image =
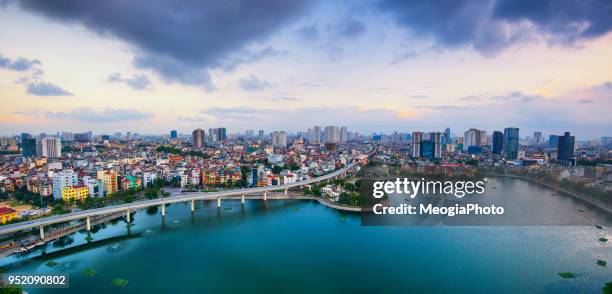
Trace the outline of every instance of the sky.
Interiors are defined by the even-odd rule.
[[[538,130],[547,135],[571,131],[579,141],[612,134],[612,2],[605,0],[574,1],[562,0],[521,1],[517,0],[430,1],[374,0],[370,1],[242,0],[210,1],[117,0],[101,1],[60,0],[0,0],[0,134],[74,132],[110,133],[119,131],[159,134],[175,129],[186,135],[196,128],[226,127],[231,134],[249,129],[300,131],[315,125],[342,125],[361,134],[444,130],[447,126],[458,136],[471,127],[490,131],[519,126],[523,138]]]

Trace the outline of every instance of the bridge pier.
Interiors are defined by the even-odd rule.
[[[87,231],[91,231],[91,223],[90,218],[88,215],[86,218],[86,225]]]
[[[128,225],[131,221],[131,219],[130,210],[128,210],[130,209],[126,210],[126,218]]]
[[[284,194],[287,195],[288,193],[288,188],[284,190]]]
[[[221,206],[221,198],[219,197],[217,197],[217,207],[220,208]]]
[[[242,194],[241,197],[241,204],[243,204],[244,206],[245,200],[245,194]]]
[[[42,224],[39,228],[40,238],[42,240],[46,239],[45,238],[44,231],[44,227]]]
[[[165,216],[166,212],[165,214],[165,205],[163,202],[161,205],[161,212],[162,216]]]
[[[267,201],[267,191],[264,191],[264,193],[263,200],[266,201]]]
[[[195,211],[195,200],[192,200],[191,203],[191,210],[192,212]]]

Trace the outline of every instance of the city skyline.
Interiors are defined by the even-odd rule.
[[[612,125],[608,112],[612,105],[612,54],[609,49],[612,42],[604,1],[581,3],[555,3],[556,10],[503,1],[464,2],[445,7],[426,2],[401,3],[381,0],[357,2],[235,2],[233,6],[210,3],[186,4],[171,11],[165,2],[133,2],[120,8],[116,3],[90,3],[77,5],[68,1],[48,5],[38,1],[4,1],[0,7],[0,100],[0,134],[11,134],[65,131],[107,133],[129,130],[152,134],[165,134],[173,128],[186,135],[195,129],[223,126],[231,130],[257,129],[299,131],[314,125],[346,125],[361,133],[425,130],[442,130],[450,125],[457,135],[471,128],[481,128],[490,132],[514,125],[524,133],[562,134],[568,130],[581,140],[610,136]],[[134,23],[128,21],[134,16],[141,21]]]

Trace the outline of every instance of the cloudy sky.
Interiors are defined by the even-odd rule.
[[[0,0],[0,134],[70,131],[166,133],[173,128],[188,134],[192,129],[226,126],[230,133],[253,129],[298,131],[313,125],[346,125],[362,133],[423,130],[442,130],[448,126],[456,135],[473,126],[490,132],[510,126],[520,127],[522,137],[538,130],[548,134],[569,130],[583,140],[612,134],[612,2],[605,0],[574,1],[560,0],[522,1],[514,0],[438,1],[373,0],[369,1],[324,1],[248,0],[200,1],[133,0],[86,1]]]

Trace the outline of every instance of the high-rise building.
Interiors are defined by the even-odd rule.
[[[227,139],[227,135],[225,126],[217,129],[217,141],[226,141]]]
[[[276,131],[271,134],[272,144],[275,147],[286,147],[287,145],[287,136],[286,132],[282,131]]]
[[[537,131],[539,132],[534,132],[533,137],[533,142],[535,145],[539,145],[543,143],[543,141],[542,132],[541,132]]]
[[[601,144],[604,146],[612,146],[612,137],[606,136],[604,136],[600,138]]]
[[[421,157],[430,159],[441,158],[441,143],[442,133],[438,132],[433,132],[424,134],[420,132],[413,132],[413,157],[417,158]]]
[[[36,141],[36,153],[38,157],[57,158],[61,157],[61,141],[59,138],[47,137]]]
[[[324,142],[327,143],[338,143],[340,140],[340,129],[336,126],[326,126],[324,132],[325,139]]]
[[[559,141],[559,136],[557,135],[550,135],[549,138],[548,145],[548,149],[552,151],[555,150],[557,150]]]
[[[442,141],[443,144],[450,144],[451,142],[451,137],[450,128],[447,127],[444,132],[443,134]]]
[[[500,155],[502,154],[503,146],[503,140],[504,136],[502,132],[498,131],[494,131],[492,137],[492,153]]]
[[[433,133],[429,133],[429,140],[432,142],[433,146],[433,156],[428,158],[441,158],[441,140],[442,134],[439,132],[431,132]]]
[[[423,133],[421,132],[413,132],[412,135],[412,157],[416,158],[421,157],[421,143],[423,135]]]
[[[62,189],[65,187],[70,187],[78,185],[78,180],[77,175],[74,171],[70,170],[64,170],[66,171],[61,171],[54,174],[52,178],[53,194],[54,199],[62,199]]]
[[[196,148],[200,148],[204,147],[205,134],[204,130],[200,129],[197,129],[192,132],[193,147]]]
[[[573,161],[574,157],[574,148],[575,138],[574,136],[570,136],[570,132],[565,132],[563,136],[559,136],[558,143],[558,153],[557,160],[559,161],[563,161],[568,162]]]
[[[313,128],[309,129],[308,134],[309,141],[313,142],[317,142],[317,143],[321,142],[321,127],[319,126],[314,126]]]
[[[246,129],[245,135],[246,139],[252,139],[254,135],[254,130],[249,130],[251,129],[247,130]]]
[[[503,156],[508,160],[513,160],[517,159],[518,155],[519,137],[519,129],[510,127],[504,129],[503,152]]]
[[[172,139],[176,139],[178,136],[178,134],[176,130],[171,130],[170,134],[170,138]]]
[[[345,126],[344,126],[340,128],[340,142],[344,143],[348,141],[348,128]]]
[[[22,133],[21,153],[23,157],[31,158],[36,156],[37,142],[37,140],[33,138],[29,137],[24,138]]]
[[[261,141],[265,140],[264,139],[264,130],[259,130],[258,133],[258,139]]]
[[[479,147],[483,145],[483,140],[485,136],[484,131],[483,131],[477,129],[473,128],[466,131],[465,130],[464,137],[464,145],[466,148],[473,147]]]

